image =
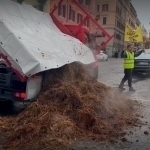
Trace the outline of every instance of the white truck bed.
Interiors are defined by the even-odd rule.
[[[21,5],[15,2],[8,0],[0,0],[0,53],[5,54],[11,62],[14,68],[15,68],[23,74],[27,76],[30,76],[36,73],[46,70],[63,66],[63,65],[78,61],[84,64],[88,64],[94,62],[95,60],[91,51],[88,47],[84,45],[77,39],[67,35],[63,34],[56,26],[53,22],[49,14],[41,12],[37,10],[31,6],[25,4]]]

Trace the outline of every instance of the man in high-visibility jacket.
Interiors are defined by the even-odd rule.
[[[128,80],[129,91],[135,91],[135,90],[132,86],[132,71],[134,67],[134,61],[135,57],[137,57],[143,53],[145,51],[143,50],[139,51],[135,53],[133,50],[132,45],[128,45],[127,48],[127,49],[124,53],[124,74],[125,74],[119,86],[120,91],[121,90],[125,90],[124,86],[123,88],[125,82]]]

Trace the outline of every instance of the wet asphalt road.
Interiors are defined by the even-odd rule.
[[[99,67],[99,77],[98,81],[102,82],[112,87],[117,88],[118,88],[120,82],[123,77],[123,61],[124,60],[120,59],[115,60],[117,59],[110,58],[108,62],[100,62]],[[129,92],[128,89],[127,83],[125,84],[125,88],[127,89],[123,94],[130,97],[130,98],[139,100],[144,101],[149,101],[150,103],[150,75],[140,75],[138,76],[133,78],[133,87],[135,88],[136,92]]]
[[[143,119],[144,122],[148,123],[141,128],[138,127],[131,130],[134,134],[127,135],[126,137],[128,141],[129,142],[124,142],[118,141],[118,143],[117,144],[103,143],[99,144],[92,142],[81,142],[73,148],[75,149],[73,150],[150,150],[150,79],[150,75],[141,75],[133,79],[133,86],[136,90],[136,92],[129,92],[128,89],[127,82],[125,85],[126,91],[122,92],[124,95],[135,100],[138,100],[143,106],[141,112],[144,118]],[[99,77],[98,81],[99,81],[117,89],[122,78],[124,74],[123,73],[123,69],[122,65],[123,61],[122,59],[115,59],[111,58],[106,62],[100,62],[99,65]],[[145,135],[144,133],[146,130],[149,134]]]

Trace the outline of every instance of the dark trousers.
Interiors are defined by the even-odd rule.
[[[123,86],[126,81],[128,81],[128,86],[131,87],[132,87],[132,69],[126,69],[125,68],[124,73],[125,74],[120,84],[121,88]]]

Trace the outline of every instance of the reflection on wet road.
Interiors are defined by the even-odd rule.
[[[136,90],[136,92],[129,92],[127,82],[125,85],[126,91],[121,93],[128,97],[134,99],[139,100],[143,105],[144,106],[142,110],[143,120],[143,121],[147,123],[148,124],[144,126],[139,129],[135,128],[132,132],[135,134],[127,136],[127,139],[130,141],[126,143],[118,142],[118,144],[114,145],[107,144],[107,148],[102,147],[104,148],[101,149],[108,150],[122,150],[120,149],[127,150],[149,150],[150,148],[150,134],[145,135],[144,133],[146,130],[149,134],[150,132],[150,87],[150,75],[148,74],[142,75],[144,74],[138,74],[137,76],[133,76],[133,86]],[[100,64],[99,67],[99,81],[107,84],[115,88],[118,88],[120,82],[124,74],[123,73],[123,60],[119,59],[118,60],[114,59],[109,59],[109,62],[105,62]]]
[[[120,82],[124,75],[123,66],[123,60],[119,59],[109,59],[109,61],[107,62],[101,62],[99,65],[99,77],[98,81],[102,82],[106,84],[115,88],[118,88]],[[145,101],[150,101],[150,75],[148,74],[146,75],[140,74],[135,77],[134,75],[133,78],[133,86],[136,90],[136,92],[128,92],[128,87],[127,83],[125,83],[125,87],[127,90],[122,94],[129,96],[130,98]]]
[[[143,122],[144,122],[148,123],[140,128],[137,128],[139,127],[130,130],[134,133],[130,134],[125,137],[128,140],[125,142],[119,141],[115,144],[107,143],[102,143],[100,144],[92,142],[81,142],[73,148],[75,149],[73,150],[150,150],[150,134],[144,134],[144,132],[150,133],[150,83],[150,75],[139,75],[133,78],[133,86],[136,90],[136,92],[129,92],[127,82],[125,85],[126,90],[121,93],[126,96],[135,100],[135,99],[142,103],[143,106],[141,111],[143,116]],[[98,81],[102,82],[109,86],[114,87],[117,91],[120,82],[123,77],[123,60],[119,59],[109,59],[108,62],[100,62],[99,67],[99,77]]]

